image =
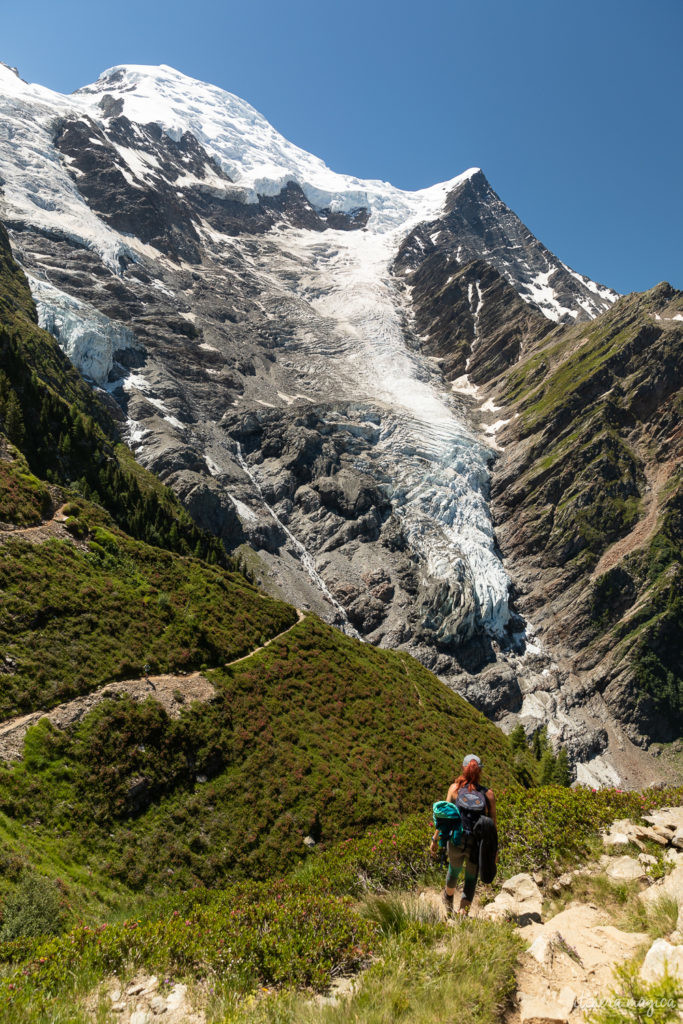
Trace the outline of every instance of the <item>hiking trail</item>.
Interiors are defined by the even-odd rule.
[[[215,686],[200,672],[194,672],[186,675],[175,674],[164,674],[110,682],[94,691],[58,705],[46,711],[40,710],[0,722],[0,760],[9,761],[22,759],[24,740],[27,730],[43,718],[47,718],[54,726],[63,729],[79,721],[105,699],[125,694],[135,701],[141,701],[150,697],[157,701],[171,717],[179,717],[184,706],[193,701],[210,702],[216,695]],[[223,667],[227,668],[249,659],[276,641],[281,639],[304,620],[306,614],[297,608],[297,621],[246,654],[226,663]]]

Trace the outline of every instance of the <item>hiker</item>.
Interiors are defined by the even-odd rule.
[[[469,754],[464,757],[461,773],[448,790],[447,802],[454,805],[459,813],[460,819],[451,840],[447,843],[448,866],[443,899],[448,914],[453,913],[453,898],[460,874],[464,865],[464,880],[463,893],[457,913],[463,917],[468,914],[480,872],[484,882],[491,882],[496,873],[497,847],[496,811],[494,792],[480,784],[482,765],[480,758],[474,754]],[[435,857],[438,851],[439,829],[437,828],[432,839],[430,850]]]

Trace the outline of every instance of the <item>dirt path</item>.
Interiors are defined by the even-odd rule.
[[[518,932],[528,945],[520,957],[516,975],[517,988],[514,1003],[504,1018],[505,1024],[584,1024],[587,1012],[607,996],[616,984],[615,969],[652,945],[653,938],[645,932],[625,930],[616,924],[614,912],[622,909],[614,898],[610,905],[601,906],[585,900],[570,900],[563,909],[549,917],[527,923],[518,920]],[[653,905],[662,894],[670,895],[678,902],[683,914],[683,851],[669,851],[675,865],[671,874],[649,886],[644,879],[640,899]],[[603,856],[600,860],[562,877],[563,889],[570,894],[573,881],[581,875],[605,875],[606,865],[613,859]],[[447,920],[442,906],[440,893],[428,890],[419,894],[419,902],[443,920]],[[500,915],[489,913],[494,905],[480,906],[476,895],[469,917],[501,920]],[[460,918],[447,921],[454,927],[468,927]],[[669,938],[675,943],[681,940],[673,933]],[[547,890],[542,894],[546,898],[552,893]],[[554,883],[553,896],[559,883]],[[530,876],[517,875],[518,880]]]
[[[264,644],[256,648],[247,654],[227,663],[224,667],[229,667],[248,659],[260,651],[271,645],[275,641],[280,639],[302,622],[305,617],[304,612],[297,608],[297,621],[285,630],[266,641]]]
[[[213,685],[202,673],[196,672],[186,675],[164,674],[108,683],[97,690],[59,705],[48,711],[36,711],[0,723],[0,760],[8,761],[22,759],[24,740],[27,730],[43,718],[47,718],[54,726],[63,729],[77,722],[106,698],[124,694],[137,702],[151,697],[159,703],[171,717],[179,717],[183,707],[193,701],[209,702],[217,694]],[[284,637],[304,619],[306,615],[297,608],[297,622],[245,655],[226,663],[226,667],[245,661],[274,642]],[[31,528],[38,531],[42,527]]]
[[[68,517],[64,513],[65,504],[56,510],[51,518],[33,527],[15,527],[5,524],[0,525],[0,544],[13,539],[20,539],[29,541],[30,543],[39,544],[54,538],[68,541],[78,547],[85,548],[85,543],[76,540],[64,525]]]
[[[660,506],[660,494],[676,467],[676,463],[672,461],[658,466],[655,473],[648,479],[648,488],[645,498],[645,512],[628,535],[611,545],[604,553],[593,571],[592,578],[595,579],[616,566],[624,557],[645,545],[655,530]]]

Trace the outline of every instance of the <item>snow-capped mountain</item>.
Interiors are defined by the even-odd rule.
[[[408,648],[455,684],[500,646],[524,644],[524,625],[510,610],[509,581],[496,545],[487,496],[497,425],[485,432],[471,423],[478,355],[487,350],[489,313],[503,304],[513,325],[502,359],[515,362],[529,332],[546,333],[558,322],[584,321],[607,309],[618,296],[566,267],[525,228],[476,168],[417,193],[332,172],[321,160],[291,144],[245,101],[166,67],[117,66],[69,97],[23,82],[13,70],[0,65],[0,216],[31,282],[41,319],[84,373],[115,401],[135,455],[175,488],[195,516],[233,548],[246,540],[260,554],[262,583],[375,643]]]

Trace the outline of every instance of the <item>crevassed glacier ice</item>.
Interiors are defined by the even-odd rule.
[[[114,353],[136,346],[133,332],[122,323],[110,319],[88,304],[76,299],[49,283],[29,276],[29,282],[36,306],[40,326],[54,335],[63,351],[84,376],[101,385],[105,383],[112,368]]]
[[[327,232],[325,242],[307,232],[288,229],[280,233],[281,287],[305,301],[312,318],[296,342],[300,352],[308,347],[310,375],[307,397],[323,402],[330,399],[363,401],[381,410],[381,428],[375,446],[386,477],[391,480],[391,500],[412,548],[421,555],[425,573],[432,581],[470,585],[477,612],[462,622],[459,639],[466,640],[480,624],[492,634],[501,635],[509,619],[508,597],[509,581],[497,552],[488,502],[489,464],[493,455],[491,446],[472,433],[457,414],[442,380],[417,347],[409,347],[403,300],[389,270],[403,234],[413,224],[437,215],[443,200],[434,192],[400,229],[389,230],[371,219],[365,232]],[[325,287],[321,290],[318,264],[325,246]],[[270,256],[269,271],[278,268]],[[333,350],[334,358],[320,355]]]

